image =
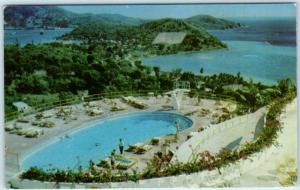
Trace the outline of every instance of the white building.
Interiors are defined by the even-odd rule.
[[[13,102],[13,106],[15,106],[19,112],[25,112],[29,110],[30,108],[30,106],[24,102],[20,101],[16,102]]]

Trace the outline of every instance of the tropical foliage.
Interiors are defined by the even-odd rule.
[[[182,51],[195,51],[220,48],[227,48],[226,44],[211,35],[203,29],[195,26],[183,20],[177,19],[162,19],[151,21],[135,26],[125,26],[115,27],[115,26],[91,23],[81,25],[69,33],[63,35],[60,39],[69,40],[67,39],[78,40],[82,40],[83,42],[92,43],[111,43],[121,46],[123,51],[140,51],[147,55],[152,54],[173,54]],[[162,44],[153,45],[152,43],[155,38],[160,32],[185,32],[186,34],[184,40],[179,44],[170,45]]]

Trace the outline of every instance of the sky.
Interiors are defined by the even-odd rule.
[[[266,17],[270,18],[275,17],[296,17],[296,8],[294,4],[290,4],[284,3],[286,4],[201,4],[179,5],[181,4],[173,5],[99,5],[59,6],[65,9],[77,13],[99,13],[120,14],[126,16],[138,18],[151,19],[163,18],[167,17],[178,18],[185,18],[196,15],[201,14],[206,14],[222,18],[247,18]]]

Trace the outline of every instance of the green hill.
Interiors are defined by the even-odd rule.
[[[189,23],[194,25],[200,27],[207,29],[226,29],[237,28],[243,26],[239,23],[238,23],[231,21],[214,17],[209,15],[199,15],[191,17],[190,17],[184,20],[187,21]]]
[[[76,14],[69,12],[68,12],[63,9],[57,7],[51,6],[7,6],[4,10],[4,19],[6,23],[6,25],[16,27],[48,27],[52,26],[67,27],[70,23],[70,18],[76,15]]]
[[[118,14],[79,14],[71,12],[59,7],[55,6],[36,6],[14,5],[5,7],[4,12],[4,19],[6,23],[6,26],[19,27],[71,27],[84,24],[91,23],[97,23],[115,25],[138,25],[146,22],[147,20],[136,18],[129,17]],[[241,24],[207,15],[198,15],[185,19],[185,21],[193,25],[207,29],[224,29],[240,27]]]
[[[129,40],[139,41],[144,50],[149,50],[153,51],[157,54],[165,54],[176,53],[180,51],[197,51],[209,49],[221,48],[225,48],[226,45],[203,29],[195,26],[188,23],[183,20],[177,19],[165,18],[167,19],[162,19],[148,22],[137,26],[133,26],[128,29],[128,34],[130,30]],[[159,33],[166,33],[169,32],[176,32],[185,33],[186,35],[184,39],[180,44],[176,44],[172,45],[164,44],[152,45],[153,41]]]
[[[87,23],[97,23],[119,25],[135,25],[140,24],[145,21],[141,19],[128,17],[117,14],[77,14],[63,9],[55,6],[24,6],[19,5],[17,6],[7,6],[4,10],[4,19],[6,23],[6,26],[19,27],[71,27],[75,25],[79,25]]]
[[[135,26],[125,26],[115,27],[111,25],[95,24],[88,24],[79,26],[71,32],[60,37],[60,39],[69,40],[82,40],[87,43],[96,43],[94,44],[105,43],[116,43],[121,44],[129,50],[134,50],[141,51],[148,54],[170,54],[185,51],[198,51],[210,49],[225,48],[228,46],[207,32],[202,28],[197,27],[181,19],[175,19],[167,18],[148,22]],[[177,44],[153,44],[154,39],[161,33],[184,33],[185,36],[182,42]]]

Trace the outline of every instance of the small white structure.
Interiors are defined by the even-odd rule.
[[[173,85],[173,89],[190,89],[190,82],[188,81],[175,81]]]
[[[184,32],[160,32],[153,41],[152,44],[161,44],[168,45],[181,44],[185,37],[186,37],[186,33]]]
[[[30,108],[30,106],[24,102],[20,101],[16,102],[13,102],[13,106],[15,106],[19,112],[25,112],[29,110]]]

